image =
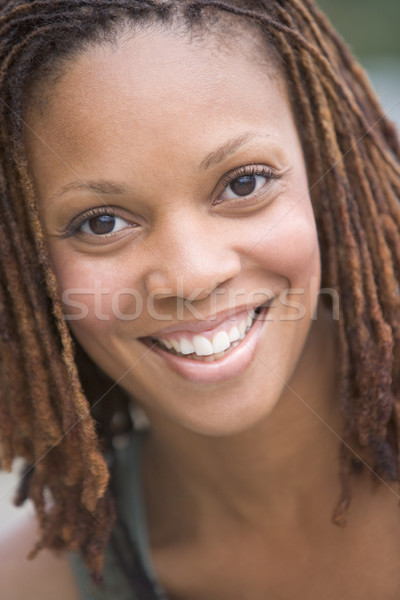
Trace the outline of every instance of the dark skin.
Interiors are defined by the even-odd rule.
[[[203,507],[199,501],[198,486],[195,495],[188,493],[183,469],[179,473],[175,464],[168,464],[168,455],[155,453],[150,439],[145,453],[144,476],[152,557],[159,578],[173,600],[186,599],[237,600],[247,598],[250,592],[255,600],[302,598],[334,600],[341,598],[346,600],[383,598],[393,600],[398,599],[399,579],[397,561],[400,543],[396,534],[399,523],[396,497],[383,485],[373,487],[369,474],[359,476],[354,487],[354,498],[348,513],[348,525],[342,530],[331,523],[332,502],[339,492],[339,485],[333,474],[337,471],[337,457],[327,442],[318,454],[321,468],[319,475],[311,486],[309,469],[304,470],[308,490],[312,490],[313,495],[305,494],[303,505],[297,507],[287,502],[272,504],[260,515],[241,515],[234,501],[237,497],[223,498],[218,506],[211,491],[203,489]],[[67,559],[44,550],[36,561],[21,564],[28,549],[35,542],[36,528],[33,517],[26,517],[9,535],[0,542],[0,560],[5,600],[19,600],[26,597],[39,600],[73,600],[79,597]],[[336,351],[332,344],[316,387],[316,394],[326,392],[326,373]],[[315,424],[315,416],[299,408],[298,417],[302,422],[298,429]],[[281,477],[280,499],[284,499],[288,482]]]
[[[186,250],[187,265],[185,296],[211,279],[224,287],[249,292],[264,285],[279,294],[285,286],[308,288],[312,277],[319,279],[320,258],[303,157],[284,84],[271,72],[261,77],[260,68],[246,56],[227,56],[223,49],[192,44],[171,34],[152,33],[111,49],[106,46],[88,51],[53,88],[46,111],[28,114],[29,126],[50,142],[58,157],[27,135],[27,145],[53,264],[61,289],[87,285],[91,276],[102,276],[106,286],[116,289],[130,285],[148,291],[169,283],[171,291],[158,299],[158,312],[169,312],[178,294],[174,284],[182,266],[175,249]],[[372,492],[369,475],[362,475],[356,482],[346,529],[333,526],[330,516],[339,494],[338,457],[341,420],[336,408],[335,323],[321,305],[318,320],[311,320],[318,298],[308,291],[303,319],[293,322],[277,318],[264,326],[253,360],[237,377],[208,382],[205,388],[177,373],[150,354],[122,385],[137,398],[150,418],[151,432],[144,453],[144,479],[152,556],[160,580],[172,600],[258,600],[302,597],[312,600],[398,598],[400,587],[398,560],[400,553],[398,497],[382,484]],[[169,260],[155,271],[152,253],[141,247],[143,271],[133,269],[137,248],[129,226],[108,244],[79,236],[61,237],[59,229],[75,213],[87,209],[94,199],[73,194],[57,203],[53,196],[70,181],[71,169],[90,180],[108,170],[118,182],[122,172],[132,186],[140,180],[142,187],[119,200],[125,213],[140,214],[149,246]],[[88,319],[76,325],[74,332],[85,349],[115,380],[143,351],[139,337],[156,332],[156,325],[146,313],[134,325]],[[250,214],[209,210],[201,190],[215,187],[221,176],[238,166],[277,160],[283,174],[281,181],[263,189],[260,204],[252,203]],[[220,143],[221,131],[214,125],[221,116],[224,140],[239,134],[238,125],[267,131],[267,141],[249,141],[206,175],[198,176],[197,163]],[[3,549],[14,563],[33,536],[31,523]],[[66,560],[60,557],[57,595],[60,599],[60,579],[68,583],[68,599],[76,597]],[[206,317],[217,286],[196,299],[196,307]],[[276,234],[253,249],[256,226],[273,228]],[[26,597],[6,573],[8,600]],[[40,582],[47,588],[28,594],[37,599],[56,593],[51,579]],[[196,101],[196,109],[180,129],[172,116],[178,105],[181,121]],[[38,580],[40,561],[17,585]],[[160,369],[165,388],[153,388],[153,368]],[[210,90],[204,84],[211,70],[215,76]],[[277,314],[284,317],[286,308],[277,306]],[[153,61],[149,70],[149,55],[164,58]],[[166,243],[167,227],[174,243]],[[217,312],[226,308],[223,296]],[[283,219],[290,207],[291,219]],[[42,560],[52,560],[47,552]]]
[[[395,600],[399,590],[398,558],[400,546],[396,533],[399,523],[397,498],[389,488],[374,485],[369,472],[359,475],[354,486],[354,498],[347,515],[347,525],[343,529],[332,523],[333,500],[339,496],[340,488],[337,478],[337,453],[331,437],[320,423],[320,432],[315,431],[315,416],[301,405],[293,395],[287,394],[283,402],[297,402],[297,421],[291,425],[292,443],[287,450],[295,462],[298,451],[296,441],[303,431],[314,432],[315,437],[310,446],[318,445],[317,462],[312,465],[305,453],[300,481],[295,482],[296,475],[287,464],[281,467],[280,478],[276,473],[275,486],[266,502],[267,509],[241,514],[240,497],[247,497],[247,489],[231,487],[231,495],[223,497],[219,483],[208,478],[209,489],[195,485],[188,494],[187,480],[199,475],[191,464],[180,472],[168,455],[168,450],[162,455],[152,450],[152,440],[148,444],[148,452],[144,461],[150,535],[154,564],[161,580],[174,599],[246,599],[250,593],[255,600],[301,598],[336,600],[343,597],[347,600],[382,597]],[[314,380],[314,394],[308,398],[311,408],[332,388],[333,381],[328,379],[335,353],[334,343],[326,353],[326,337],[319,341],[325,353],[319,377]],[[299,378],[292,383],[297,391],[306,383]],[[310,367],[305,354],[303,364],[306,374]],[[215,500],[216,489],[222,494],[218,504]],[[197,467],[207,468],[207,459]],[[205,507],[198,502],[201,495]],[[298,491],[298,503],[293,499]],[[274,503],[274,493],[278,500]]]

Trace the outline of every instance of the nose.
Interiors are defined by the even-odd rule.
[[[214,223],[207,223],[201,218],[198,223],[194,218],[180,219],[178,227],[164,227],[163,233],[152,246],[154,258],[145,278],[146,292],[158,298],[177,297],[189,300],[200,300],[206,298],[219,286],[236,277],[241,272],[241,259],[240,254],[234,247],[228,231],[223,226],[219,226]]]

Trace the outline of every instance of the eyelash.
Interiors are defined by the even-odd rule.
[[[222,177],[218,186],[222,190],[212,204],[233,203],[239,203],[243,205],[247,203],[253,203],[258,196],[265,191],[265,187],[273,180],[278,180],[281,175],[269,166],[252,164],[241,167],[229,172]],[[251,193],[242,197],[239,196],[235,199],[219,200],[224,191],[228,189],[231,184],[239,178],[245,176],[260,176],[265,177],[266,181],[262,188],[255,193]],[[77,216],[68,226],[65,232],[65,237],[70,237],[79,234],[81,229],[85,223],[98,216],[110,216],[115,218],[119,218],[128,222],[125,218],[120,215],[118,210],[111,206],[93,208]],[[100,240],[105,240],[116,235],[117,232],[105,234],[90,234],[84,233]],[[135,227],[136,224],[131,224],[130,227]]]
[[[105,206],[103,207],[97,207],[90,209],[79,215],[69,224],[65,232],[65,237],[70,237],[75,235],[79,235],[80,231],[79,230],[83,227],[85,223],[98,216],[108,216],[128,222],[126,217],[121,216],[120,211],[111,206]],[[92,237],[104,240],[110,237],[115,236],[115,232],[113,233],[97,235],[95,233],[91,234],[84,233],[85,236],[92,235]],[[135,227],[137,224],[131,224],[130,227]]]
[[[223,202],[234,203],[239,202],[244,205],[250,198],[252,203],[261,193],[265,192],[265,188],[273,180],[278,180],[282,175],[267,165],[261,165],[253,164],[241,167],[230,172],[223,176],[220,182],[220,187],[223,189],[214,203],[219,204]],[[244,176],[263,176],[267,180],[260,190],[242,197],[238,196],[238,198],[219,201],[217,200],[225,190],[237,179]]]

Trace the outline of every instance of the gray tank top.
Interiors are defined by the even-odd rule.
[[[159,600],[168,600],[166,594],[157,579],[151,559],[147,527],[146,515],[142,487],[141,466],[140,455],[143,438],[146,434],[145,432],[136,432],[127,439],[125,444],[115,450],[115,483],[117,510],[127,527],[130,543],[135,547],[140,564],[154,590],[153,596]],[[88,572],[79,556],[71,553],[70,561],[76,580],[80,594],[81,600],[139,600],[139,596],[134,591],[133,586],[125,574],[115,553],[109,545],[106,549],[104,567],[104,580],[101,586],[96,586],[91,582]]]

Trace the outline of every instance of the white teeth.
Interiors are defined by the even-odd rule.
[[[172,339],[171,342],[173,348],[178,354],[180,351],[180,344],[178,340]]]
[[[238,327],[234,326],[233,326],[230,331],[229,334],[229,338],[230,342],[233,342],[239,339],[240,337],[240,333]]]
[[[195,335],[191,342],[187,338],[173,339],[167,340],[162,338],[158,338],[160,343],[169,350],[173,349],[178,353],[185,355],[193,354],[194,356],[205,357],[203,360],[212,360],[220,358],[224,355],[225,350],[236,347],[245,336],[252,325],[253,321],[257,316],[255,311],[251,311],[245,320],[241,321],[238,326],[234,326],[230,329],[229,333],[223,330],[216,333],[211,341],[202,335]]]
[[[242,338],[243,338],[245,334],[246,328],[246,321],[241,321],[238,327],[241,339]]]
[[[213,353],[218,353],[222,352],[228,348],[230,347],[230,340],[228,334],[224,331],[219,331],[213,338],[212,343],[213,349]]]
[[[180,341],[180,353],[185,354],[183,355],[190,354],[194,352],[195,352],[194,344],[195,342],[195,337],[193,340],[193,344],[188,340],[186,338],[182,338]]]
[[[198,356],[208,356],[214,353],[213,345],[211,343],[208,339],[199,335],[193,336],[193,342],[194,350]]]
[[[172,348],[172,344],[168,341],[161,338],[152,338],[155,342],[158,339],[159,342],[165,347],[170,350]]]

